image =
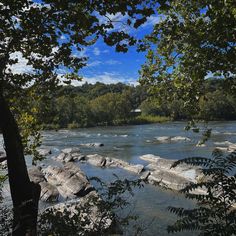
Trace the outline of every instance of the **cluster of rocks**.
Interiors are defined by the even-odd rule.
[[[73,148],[68,148],[61,150],[61,153],[56,157],[54,157],[54,160],[59,161],[65,163],[69,162],[73,162],[84,158],[84,154],[83,156],[80,152],[80,149],[75,147]]]
[[[161,157],[150,154],[147,154],[139,157],[142,159],[150,163],[145,167],[145,171],[142,173],[141,178],[146,180],[150,183],[153,184],[157,184],[173,190],[180,190],[187,186],[190,182],[197,182],[200,177],[201,179],[202,175],[200,168],[195,167],[185,164],[181,164],[176,167],[172,168],[172,166],[176,160],[172,160],[161,158]]]
[[[32,167],[28,170],[31,181],[40,184],[41,188],[42,188],[41,193],[41,197],[40,197],[42,201],[58,201],[60,197],[67,199],[72,199],[78,197],[82,197],[89,193],[89,192],[95,190],[89,182],[85,174],[81,170],[78,165],[71,162],[69,162],[61,167],[57,166],[49,166],[43,170],[39,167]]]
[[[97,229],[101,230],[98,226],[107,229],[112,225],[112,218],[110,213],[98,207],[100,201],[102,201],[98,194],[90,183],[87,177],[81,170],[79,166],[72,162],[68,162],[61,166],[49,166],[43,169],[39,167],[31,167],[28,171],[30,180],[41,185],[41,193],[40,200],[48,202],[57,202],[60,200],[68,200],[65,202],[58,203],[43,210],[40,215],[45,215],[57,217],[61,214],[62,218],[67,215],[69,218],[76,217],[81,224],[79,227],[82,232],[93,232]],[[48,227],[50,227],[49,223]]]
[[[80,144],[80,146],[87,147],[102,147],[105,145],[102,143],[87,143],[85,144]]]
[[[115,158],[105,157],[98,154],[82,155],[79,150],[74,148],[69,151],[69,149],[64,150],[54,159],[56,160],[69,163],[72,162],[77,161],[90,164],[94,166],[106,168],[113,167],[117,168],[117,167],[140,175],[140,178],[143,179],[152,184],[157,184],[173,190],[179,190],[183,188],[191,182],[197,182],[201,175],[202,176],[200,168],[195,167],[185,164],[181,164],[174,168],[170,168],[176,160],[171,160],[162,158],[151,154],[144,155],[140,157],[143,160],[149,162],[146,166],[139,164],[131,164],[125,161]]]
[[[236,144],[228,141],[223,141],[225,142],[215,142],[214,144],[218,146],[216,147],[217,149],[222,151],[225,152],[232,152],[236,151]]]
[[[159,137],[155,137],[156,141],[160,142],[161,143],[176,142],[182,142],[180,141],[184,142],[188,142],[192,140],[191,139],[187,137],[179,136],[173,136],[175,137],[169,136],[161,136]]]
[[[56,157],[54,157],[54,160],[59,161],[63,163],[66,163],[78,161],[84,163],[86,162],[92,165],[99,167],[115,167],[122,168],[128,171],[134,172],[134,173],[138,174],[142,172],[144,168],[144,166],[139,164],[131,164],[122,160],[115,158],[105,157],[98,154],[82,155],[79,148],[66,148],[68,149],[63,149],[60,154]]]

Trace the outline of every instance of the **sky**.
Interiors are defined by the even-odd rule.
[[[130,47],[127,53],[116,52],[114,47],[110,47],[105,44],[100,38],[95,45],[89,47],[83,52],[85,56],[89,56],[88,65],[82,69],[80,74],[84,78],[82,82],[74,82],[73,81],[74,85],[79,85],[85,82],[92,83],[96,83],[97,81],[108,84],[112,83],[116,83],[120,82],[132,85],[137,85],[138,83],[139,74],[138,72],[145,61],[145,52],[137,52],[135,47]],[[143,25],[137,30],[131,29],[127,29],[140,38],[152,31],[153,25],[159,21],[159,17],[152,16],[148,18],[147,22]]]
[[[137,52],[135,46],[129,48],[128,52],[124,53],[120,52],[116,52],[114,47],[107,46],[101,38],[93,45],[85,48],[78,56],[84,56],[88,57],[87,66],[80,70],[79,75],[83,77],[83,81],[73,81],[72,85],[76,86],[81,85],[86,82],[93,84],[97,82],[101,82],[107,84],[116,83],[120,82],[132,85],[137,85],[138,83],[139,73],[137,72],[141,69],[141,65],[145,63],[145,52]],[[160,20],[160,16],[152,16],[147,19],[147,21],[137,29],[134,29],[129,26],[119,25],[115,25],[115,29],[123,30],[139,38],[141,38],[152,31],[154,25]],[[12,59],[18,58],[18,63],[13,65],[11,68],[13,72],[18,74],[32,71],[33,68],[27,64],[27,60],[23,58],[21,52],[16,52],[10,55]],[[125,16],[117,14],[118,15],[109,16],[114,18],[119,21],[122,21]],[[62,77],[68,72],[62,69],[60,73],[58,70],[58,75]],[[66,36],[61,36],[61,41],[66,40]]]

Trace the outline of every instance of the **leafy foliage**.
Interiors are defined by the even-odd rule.
[[[220,235],[225,236],[234,235],[236,231],[236,208],[235,210],[236,199],[235,195],[236,191],[236,152],[233,152],[225,156],[223,153],[216,149],[213,153],[213,157],[211,159],[207,158],[197,157],[180,160],[174,163],[173,168],[181,163],[185,163],[196,166],[203,166],[202,170],[203,176],[198,183],[192,183],[185,187],[181,192],[185,194],[186,198],[196,200],[198,207],[194,209],[187,209],[175,207],[169,207],[169,211],[177,215],[179,219],[175,223],[175,224],[168,227],[168,232],[179,232],[185,230],[196,230],[200,232],[200,235]],[[203,190],[202,194],[199,190]],[[197,193],[192,192],[197,190]]]
[[[126,179],[122,180],[117,177],[115,181],[108,184],[95,177],[91,178],[92,181],[96,181],[99,186],[98,189],[99,194],[93,194],[89,196],[84,204],[78,204],[74,210],[77,214],[72,214],[69,210],[65,209],[64,213],[58,212],[54,213],[51,209],[46,210],[40,218],[40,231],[42,235],[92,235],[109,235],[109,233],[120,232],[120,234],[131,221],[136,221],[138,217],[131,214],[121,216],[118,211],[128,207],[130,204],[126,194],[133,196],[133,188],[142,187],[142,184],[140,180],[128,180]],[[141,235],[141,227],[134,227],[138,232],[132,232],[136,235]],[[108,222],[113,222],[110,226]],[[97,213],[93,214],[95,209]]]
[[[199,110],[199,98],[206,94],[204,83],[207,77],[214,76],[222,80],[225,89],[233,95],[235,90],[235,65],[236,55],[235,44],[236,40],[234,34],[236,22],[236,9],[234,1],[227,1],[221,0],[217,1],[209,0],[204,1],[174,0],[172,1],[166,1],[158,10],[160,16],[160,20],[155,26],[153,31],[147,38],[147,44],[149,48],[146,58],[146,62],[143,66],[140,75],[140,81],[142,84],[149,85],[150,93],[157,97],[161,101],[171,101],[181,98],[184,102],[184,106],[191,115],[196,115]]]

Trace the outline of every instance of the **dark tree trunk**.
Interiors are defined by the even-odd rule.
[[[11,195],[13,203],[13,224],[12,235],[17,236],[33,236],[37,234],[37,225],[38,203],[41,189],[40,186],[30,182],[25,161],[22,143],[17,124],[14,117],[9,108],[9,106],[2,95],[0,93],[0,129],[2,130],[6,152],[8,169],[8,173]]]

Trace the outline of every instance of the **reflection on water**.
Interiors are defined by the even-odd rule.
[[[171,123],[132,126],[110,127],[100,127],[84,129],[72,130],[49,131],[43,132],[43,147],[52,149],[52,156],[57,155],[61,149],[68,147],[75,147],[87,143],[104,143],[103,147],[81,147],[81,151],[86,154],[93,154],[97,153],[106,156],[119,158],[132,163],[148,164],[143,160],[138,157],[145,154],[152,154],[171,159],[178,159],[193,156],[210,156],[216,144],[231,142],[236,144],[236,122],[216,122],[208,124],[213,130],[211,139],[207,142],[205,147],[195,147],[202,135],[188,131],[184,131],[185,122],[173,122]],[[135,211],[141,217],[144,222],[151,222],[154,217],[154,223],[149,226],[145,235],[167,235],[165,230],[166,226],[175,220],[175,216],[168,213],[166,209],[169,205],[189,207],[193,206],[193,202],[188,201],[182,196],[172,191],[164,190],[156,186],[146,185],[143,189],[137,190],[135,196],[132,200],[135,204]],[[98,168],[81,163],[81,167],[88,176],[97,176],[105,180],[110,181],[114,179],[113,172],[122,177],[137,178],[124,170],[112,169],[104,169]],[[158,142],[155,137],[169,136],[173,137],[178,136],[187,137],[191,141]],[[175,235],[190,235],[189,232]],[[52,163],[49,158],[46,163]],[[2,142],[0,138],[0,146]]]

